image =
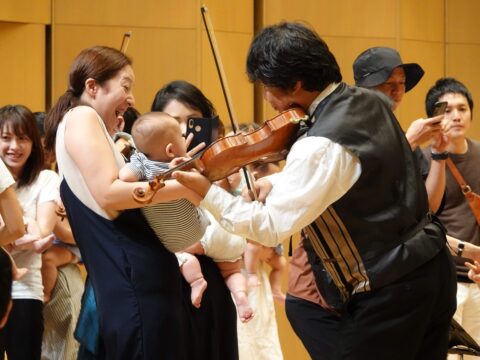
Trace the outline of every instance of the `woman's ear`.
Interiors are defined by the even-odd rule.
[[[95,98],[98,88],[98,86],[95,80],[91,78],[88,78],[85,82],[85,90],[91,97]]]

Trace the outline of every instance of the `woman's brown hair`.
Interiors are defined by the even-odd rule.
[[[55,151],[56,130],[65,113],[72,108],[80,104],[80,98],[85,88],[85,83],[87,79],[92,78],[100,85],[116,76],[118,72],[126,66],[131,64],[131,60],[123,53],[116,49],[103,46],[96,46],[83,50],[76,58],[71,67],[69,75],[69,83],[67,91],[60,97],[55,105],[50,110],[47,114],[45,120],[45,148],[50,151]]]

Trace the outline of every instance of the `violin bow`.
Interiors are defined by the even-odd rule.
[[[122,37],[122,42],[120,47],[120,51],[124,54],[126,54],[127,49],[132,35],[131,31],[127,31],[126,33],[125,31],[123,38]]]
[[[233,108],[233,102],[230,94],[226,76],[225,74],[213,28],[209,14],[208,8],[204,5],[200,7],[203,21],[209,42],[213,55],[215,63],[226,105],[232,129],[235,134],[238,132],[239,128]],[[242,167],[243,174],[251,197],[253,200],[257,200],[256,192],[253,188],[253,178],[246,168]]]

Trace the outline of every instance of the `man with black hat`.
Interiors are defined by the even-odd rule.
[[[423,76],[424,72],[420,65],[416,63],[403,63],[398,52],[394,49],[386,47],[373,47],[364,51],[358,56],[353,65],[355,84],[360,87],[377,89],[391,98],[392,102],[392,110],[396,110],[402,99],[404,94],[413,88],[420,80]]]
[[[396,50],[388,47],[372,47],[361,53],[356,59],[353,64],[354,77],[356,86],[377,90],[387,96],[393,112],[395,111],[402,101],[404,94],[414,88],[424,75],[423,69],[416,63],[403,63],[399,54]],[[417,158],[427,190],[430,208],[433,212],[437,212],[441,204],[445,189],[445,161],[437,162],[430,167],[419,147],[423,142],[432,141],[432,152],[440,154],[444,152],[448,144],[448,138],[442,134],[442,124],[443,114],[426,119],[421,118],[412,122],[405,134],[409,143]]]

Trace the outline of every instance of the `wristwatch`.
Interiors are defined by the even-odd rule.
[[[464,251],[465,245],[466,244],[462,241],[460,241],[457,246],[457,256],[461,257]]]
[[[431,152],[431,159],[437,161],[442,160],[446,160],[449,156],[449,152],[445,151],[446,152],[438,153]]]

